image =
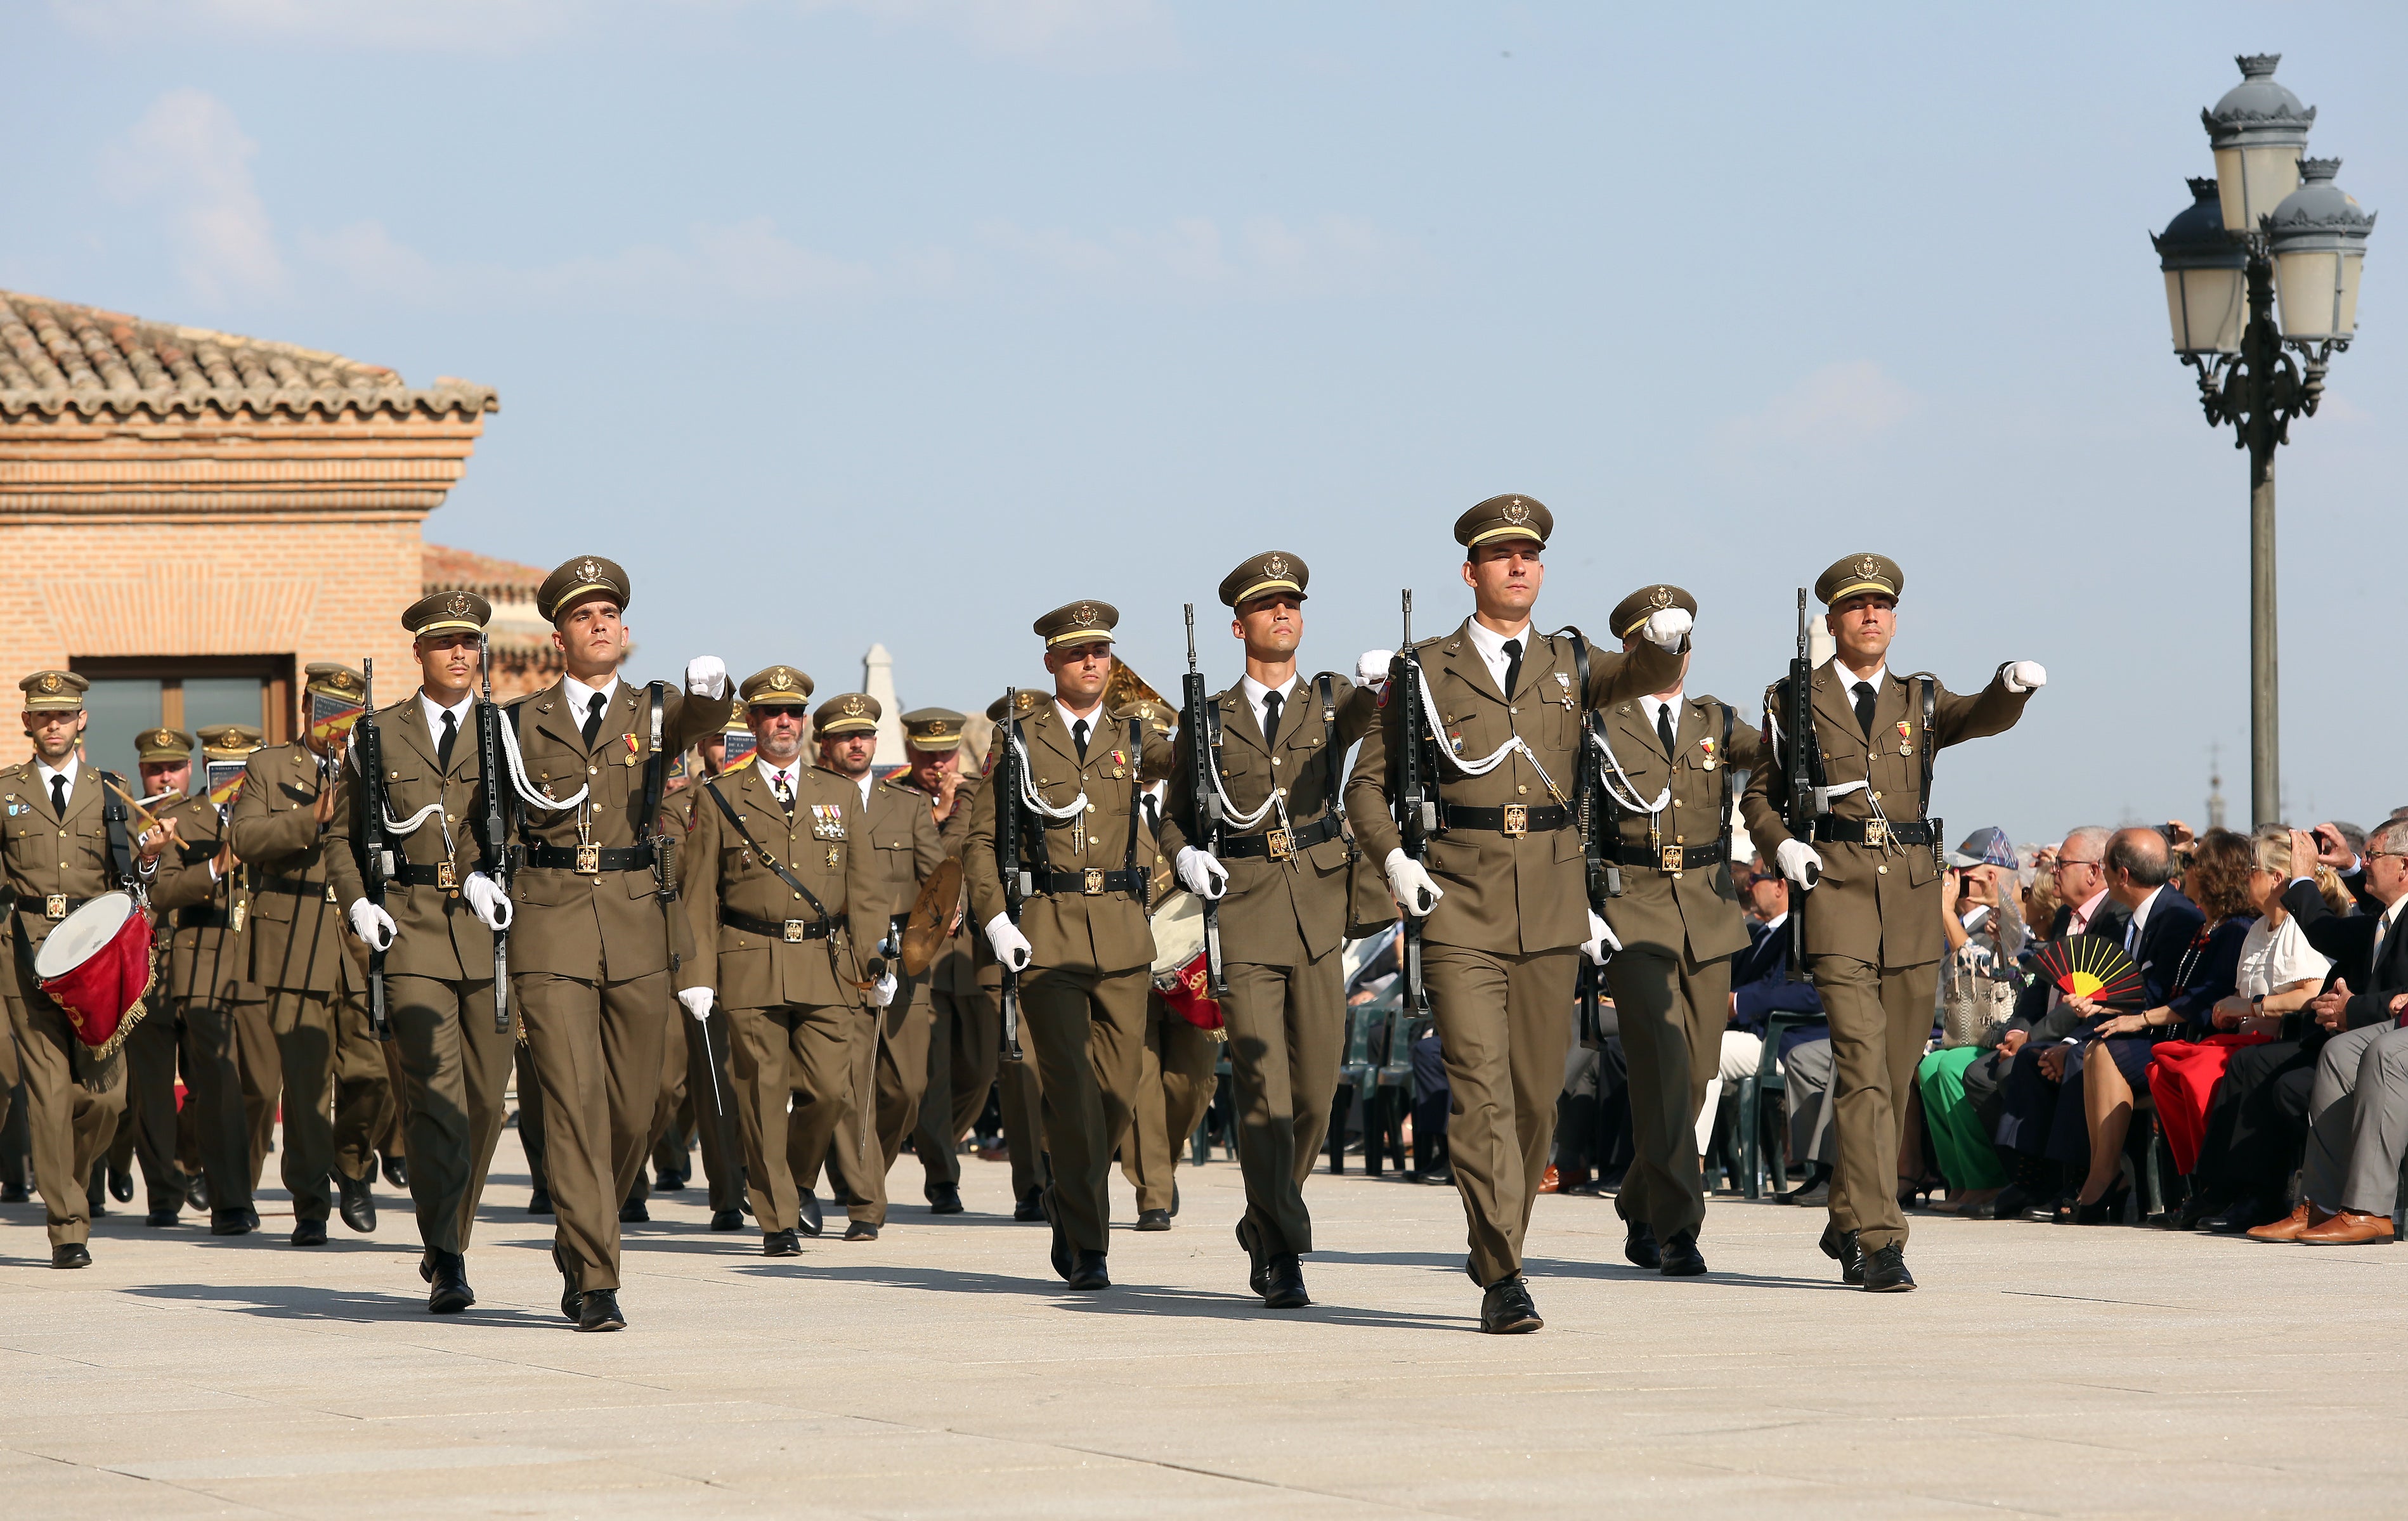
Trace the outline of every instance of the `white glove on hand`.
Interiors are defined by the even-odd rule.
[[[1783,875],[1802,889],[1812,889],[1818,882],[1823,867],[1819,855],[1803,842],[1793,839],[1781,844],[1776,852],[1776,862]]]
[[[1193,846],[1182,846],[1174,860],[1176,874],[1182,885],[1199,898],[1208,901],[1218,901],[1226,890],[1228,874],[1225,865],[1214,856]]]
[[[1590,938],[1580,948],[1595,966],[1602,967],[1623,946],[1604,919],[1592,909],[1588,914]]]
[[[1384,860],[1383,868],[1393,894],[1408,915],[1417,917],[1426,917],[1444,894],[1420,864],[1412,860],[1400,847],[1392,850]]]
[[[676,995],[677,1000],[692,1018],[698,1022],[706,1021],[712,1008],[714,997],[713,990],[707,987],[681,990]]]
[[[691,661],[686,669],[686,688],[690,694],[714,699],[724,694],[727,686],[727,673],[724,662],[718,657],[703,656]]]
[[[884,1009],[890,1005],[899,987],[898,981],[893,970],[883,972],[867,990],[871,1007]]]
[[[1685,610],[1676,607],[1660,608],[1649,617],[1644,626],[1644,636],[1648,641],[1668,651],[1677,651],[1693,628],[1693,617]]]
[[[385,910],[372,903],[365,897],[352,903],[347,913],[348,921],[355,935],[378,953],[387,950],[397,937],[397,925]]]
[[[1364,652],[1358,659],[1355,673],[1356,683],[1378,693],[1383,691],[1390,674],[1394,652],[1386,649],[1375,649]]]
[[[463,883],[462,894],[477,917],[489,930],[499,931],[509,929],[514,914],[514,906],[496,882],[483,873],[471,873]]]
[[[2044,668],[2037,662],[2028,661],[2018,661],[2008,664],[2003,673],[2005,684],[2011,692],[2022,693],[2044,687],[2047,679]]]
[[[1026,969],[1033,955],[1033,946],[1005,914],[999,914],[984,927],[984,932],[991,947],[999,963],[1016,974]]]

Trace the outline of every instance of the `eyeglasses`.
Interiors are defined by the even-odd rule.
[[[782,717],[799,719],[806,716],[806,709],[799,706],[754,704],[748,704],[747,711],[749,716],[765,719]]]
[[[2101,864],[2101,860],[2087,860],[2059,859],[2051,867],[2052,873],[2060,872],[2071,867],[2083,866],[2097,867]]]
[[[2370,860],[2380,859],[2396,859],[2408,860],[2408,852],[2378,851],[2369,851],[2364,853],[2366,859]]]

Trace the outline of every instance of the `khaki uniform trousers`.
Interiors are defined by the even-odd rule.
[[[191,1117],[194,1159],[207,1182],[212,1209],[251,1209],[252,1187],[244,1082],[236,1049],[235,1016],[230,1005],[195,1001],[184,1003],[187,1100],[184,1113]]]
[[[1546,1164],[1573,1026],[1572,1004],[1580,951],[1571,947],[1512,956],[1441,945],[1425,945],[1425,981],[1452,1094],[1448,1143],[1456,1185],[1465,1207],[1472,1271],[1484,1287],[1520,1273],[1528,1219]]]
[[[978,1119],[996,1079],[999,1058],[999,1015],[993,999],[984,992],[955,993],[932,989],[925,1087],[912,1146],[922,1164],[927,1187],[960,1184],[959,1144]]]
[[[714,1212],[740,1209],[746,1194],[742,1144],[729,1065],[731,1037],[727,1011],[715,1003],[706,1021],[695,1021],[680,1010],[675,1018],[681,1028],[685,1068],[683,1101],[678,1110],[681,1118],[690,1114],[707,1181],[709,1207]],[[682,1153],[683,1134],[680,1126],[679,1143]]]
[[[1110,973],[1034,967],[1020,979],[1025,1049],[1037,1065],[1039,1116],[1051,1175],[1046,1184],[1054,1225],[1077,1250],[1108,1251],[1110,1220],[1109,1174],[1114,1144],[1128,1131],[1142,1069],[1151,980],[1149,967]],[[1020,1150],[1014,1142],[1015,1173]]]
[[[830,1149],[832,1196],[844,1198],[851,1219],[882,1227],[888,1203],[885,1175],[898,1159],[905,1140],[914,1132],[926,1088],[933,1014],[925,976],[899,980],[896,995],[878,1021],[862,1019],[863,1031],[855,1037],[865,1048],[859,1055],[870,1064],[872,1135],[866,1148],[856,1131],[855,1115],[850,1112],[839,1123]]]
[[[296,1220],[325,1220],[334,1201],[334,1173],[356,1181],[374,1177],[374,1139],[384,1107],[390,1101],[390,1082],[379,1045],[366,1031],[364,996],[276,988],[266,1001],[283,1082],[283,1152],[280,1177],[293,1198]]]
[[[765,1233],[798,1229],[800,1191],[828,1159],[839,1122],[858,1104],[867,1070],[863,1065],[861,1031],[875,1025],[859,1006],[788,1004],[771,1008],[730,1010],[732,1102],[736,1108],[754,1218]]]
[[[661,1047],[662,1061],[657,1094],[646,1133],[646,1159],[657,1170],[666,1154],[679,1150],[684,1135],[680,1121],[685,1103],[689,1061],[686,1046],[675,1031],[666,1031]],[[645,1168],[639,1165],[624,1203],[631,1204],[648,1201],[652,1192],[652,1180]],[[685,1172],[683,1153],[669,1157],[672,1172]],[[671,1022],[682,1022],[687,1018],[681,1006],[672,1004]],[[678,1137],[676,1144],[669,1141],[673,1131]]]
[[[1312,1223],[1301,1194],[1327,1132],[1344,1041],[1345,1022],[1341,958],[1334,950],[1317,961],[1289,968],[1234,962],[1225,968],[1230,996],[1222,1003],[1237,1107],[1237,1148],[1247,1197],[1246,1218],[1261,1252],[1303,1254],[1312,1251]]]
[[[1902,1116],[1915,1089],[1915,1075],[1932,1027],[1939,971],[1938,961],[1900,968],[1882,967],[1853,958],[1826,955],[1810,958],[1809,973],[1828,1017],[1835,1071],[1831,1095],[1837,1157],[1829,1188],[1829,1220],[1832,1230],[1859,1232],[1859,1244],[1866,1253],[1907,1241],[1908,1227],[1897,1201],[1897,1166]]]
[[[466,1253],[489,1166],[503,1126],[514,1044],[510,1034],[494,1031],[493,979],[456,982],[410,974],[387,978],[388,1005],[402,1083],[409,1188],[422,1241],[430,1251]]]
[[[29,1148],[35,1181],[44,1201],[50,1244],[54,1247],[90,1240],[89,1180],[93,1163],[102,1159],[126,1102],[125,1064],[121,1056],[99,1065],[93,1086],[79,1080],[79,1070],[93,1071],[64,1012],[31,980],[29,956],[20,955],[16,994],[7,1000],[24,1090]]]
[[[182,1173],[177,1162],[179,1139],[176,1088],[179,1047],[177,1022],[165,996],[154,991],[146,1001],[150,1009],[122,1046],[127,1073],[127,1102],[120,1123],[119,1144],[129,1139],[144,1180],[148,1211],[179,1214],[185,1202]]]
[[[661,1051],[674,1002],[665,969],[621,981],[595,981],[538,972],[516,975],[512,984],[541,1098],[544,1175],[555,1210],[555,1260],[565,1273],[574,1272],[580,1291],[616,1290],[620,1286],[620,1206],[644,1162],[660,1085]]]
[[[1608,962],[1605,973],[1614,1003],[1628,1072],[1628,1094],[1635,1157],[1617,1195],[1616,1211],[1624,1220],[1650,1226],[1659,1241],[1700,1228],[1706,1209],[1695,1124],[1709,1084],[1719,1081],[1721,1033],[1728,1022],[1730,960],[1699,962],[1683,951],[1623,950]]]
[[[1216,1066],[1224,1045],[1174,1012],[1150,990],[1144,1040],[1129,1129],[1119,1144],[1123,1173],[1136,1191],[1139,1211],[1176,1209],[1176,1169],[1217,1087]]]
[[[232,1009],[232,1031],[241,1087],[252,1192],[257,1190],[263,1178],[265,1159],[273,1147],[277,1116],[282,1101],[281,1058],[273,1031],[269,1002],[264,1000],[237,1002]]]

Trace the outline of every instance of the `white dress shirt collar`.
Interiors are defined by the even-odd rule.
[[[466,732],[469,710],[474,701],[474,692],[465,695],[457,704],[447,707],[435,701],[423,687],[419,694],[431,734],[439,740],[442,730],[442,718],[447,712],[452,716],[458,732]],[[578,717],[581,723],[582,716],[581,709]]]
[[[874,771],[866,771],[856,783],[860,792],[864,808],[867,808],[871,790],[876,779]]]
[[[64,775],[67,781],[67,792],[71,798],[79,771],[79,751],[71,748],[63,767],[53,767],[46,761],[36,760],[38,774],[46,797],[50,791],[52,778]]]
[[[1088,743],[1091,748],[1107,722],[1100,701],[1089,714],[1082,716],[1071,712],[1057,697],[1054,702],[1066,736],[1072,740],[1074,750],[1076,746],[1076,723],[1084,722],[1088,725]]]
[[[798,790],[799,773],[804,763],[803,757],[798,754],[795,760],[781,766],[769,762],[764,758],[756,759],[754,765],[774,793],[781,778],[790,796]]]
[[[1512,658],[1502,647],[1508,639],[1520,641],[1525,661],[1528,660],[1532,642],[1531,624],[1526,620],[1518,630],[1503,633],[1490,629],[1474,617],[1465,625],[1474,647],[1488,667],[1499,694],[1504,695],[1504,680]]]
[[[614,674],[600,687],[590,687],[572,676],[564,675],[563,679],[565,693],[572,709],[572,720],[581,725],[591,711],[592,697],[598,694],[605,700],[605,715],[619,685],[618,679]]]
[[[2089,924],[2107,896],[2107,891],[2103,888],[2074,908],[2069,920],[2068,931],[2069,935],[2086,932]]]
[[[1835,653],[1828,667],[1841,682],[1843,694],[1853,702],[1855,686],[1861,682],[1870,682],[1877,695],[1882,691],[1886,676],[1885,661],[1867,676],[1856,675],[1844,665]]]
[[[1684,697],[1683,689],[1676,688],[1669,698],[1659,698],[1654,695],[1643,696],[1640,699],[1647,728],[1656,728],[1658,712],[1668,707],[1672,708],[1671,726],[1676,737],[1680,725],[1680,706]]]
[[[2155,889],[2133,909],[2127,931],[2126,942],[2128,946],[2138,946],[2147,920],[2158,897],[2166,889],[2161,886]]]
[[[1277,737],[1270,732],[1267,718],[1267,699],[1275,689],[1258,682],[1249,675],[1241,677],[1240,688],[1242,695],[1251,707],[1259,731],[1268,743]],[[1285,687],[1276,690],[1282,701],[1283,717],[1296,693],[1296,683],[1292,681]]]

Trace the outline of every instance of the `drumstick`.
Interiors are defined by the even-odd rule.
[[[101,775],[104,785],[128,804],[148,832],[161,828],[160,820],[145,807],[140,800],[134,798],[105,773]]]

